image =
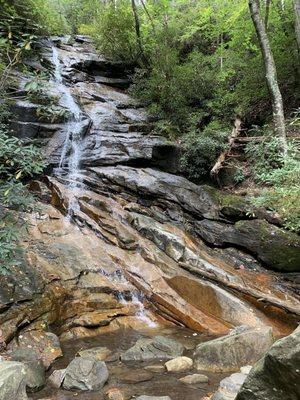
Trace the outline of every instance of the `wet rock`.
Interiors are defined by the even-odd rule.
[[[59,369],[61,370],[56,370],[50,375],[48,379],[51,385],[55,387],[56,388],[60,388],[62,385],[63,381],[65,377],[66,371],[66,369]]]
[[[242,365],[249,364],[256,362],[271,346],[273,341],[272,329],[269,327],[265,327],[252,329],[247,327],[240,327],[233,330],[229,335],[203,343],[198,345],[194,354],[194,360],[196,369],[218,372],[237,371]]]
[[[111,354],[111,350],[105,347],[96,347],[91,349],[83,350],[78,352],[78,355],[83,358],[86,358],[99,361],[103,361],[107,359]]]
[[[17,349],[9,353],[10,358],[15,361],[22,362],[25,368],[26,374],[26,385],[30,391],[37,391],[41,389],[45,384],[45,368],[41,359],[38,353],[32,350],[28,349]]]
[[[144,361],[156,359],[171,359],[182,354],[184,350],[184,346],[180,343],[172,339],[165,337],[161,336],[157,336],[152,339],[142,339],[138,340],[134,346],[126,351],[121,357],[122,361],[130,361],[134,360],[139,361]]]
[[[71,361],[66,370],[65,378],[63,383],[63,387],[68,390],[71,389],[75,389],[85,391],[93,391],[100,390],[104,385],[108,379],[109,374],[105,363],[101,361],[97,361],[89,359],[78,357]]]
[[[179,381],[180,381],[186,384],[192,385],[196,384],[207,383],[209,382],[209,378],[206,375],[202,374],[191,374],[193,375],[188,375],[179,379]]]
[[[178,357],[171,360],[165,363],[165,366],[168,372],[179,372],[188,370],[192,368],[193,364],[193,360],[190,358],[183,356],[182,357]]]
[[[33,330],[22,333],[23,334],[19,335],[18,340],[13,347],[14,350],[19,349],[23,349],[35,351],[39,356],[43,363],[46,369],[58,358],[62,356],[62,352],[59,341],[58,337],[54,334],[50,332],[38,331]]]
[[[235,400],[266,400],[264,399],[280,400],[284,399],[289,400],[296,400],[300,398],[300,387],[299,383],[300,379],[300,326],[290,335],[275,342],[269,350],[252,368],[248,376],[238,394]]]
[[[220,385],[218,390],[213,396],[211,400],[235,400],[238,392],[240,388],[244,382],[247,376],[246,374],[240,373],[235,373],[230,376],[224,379],[220,382]]]
[[[28,398],[26,392],[26,370],[24,364],[17,362],[4,361],[0,363],[0,399],[7,400],[27,400]]]
[[[153,374],[151,372],[143,370],[133,370],[135,371],[126,372],[119,375],[119,378],[122,382],[132,384],[136,383],[149,381],[153,378]]]

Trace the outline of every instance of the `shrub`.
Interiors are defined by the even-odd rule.
[[[44,163],[40,154],[39,149],[31,145],[26,145],[19,139],[10,136],[5,126],[1,120],[5,118],[6,109],[2,106],[3,110],[0,113],[0,222],[0,271],[7,269],[11,264],[16,262],[16,258],[19,250],[18,241],[24,227],[24,223],[13,210],[20,211],[26,211],[32,206],[33,200],[27,189],[26,185],[22,181],[27,178],[31,177],[35,174],[41,173],[44,167]]]
[[[136,60],[137,54],[137,49],[133,17],[130,2],[127,0],[120,0],[117,2],[109,2],[103,5],[98,4],[98,12],[95,14],[93,19],[87,24],[81,24],[80,29],[81,33],[90,35],[93,39],[95,44],[101,53],[105,55],[106,57],[129,62]]]
[[[278,139],[267,136],[263,142],[257,145],[248,145],[247,152],[251,163],[253,163],[253,168],[256,180],[264,186],[259,196],[252,199],[253,204],[260,206],[264,206],[269,209],[278,212],[284,222],[284,226],[288,229],[300,232],[300,204],[299,200],[300,196],[300,155],[295,145],[291,144],[289,146],[288,155],[285,157],[280,156],[278,152]]]

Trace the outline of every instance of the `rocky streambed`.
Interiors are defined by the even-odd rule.
[[[50,166],[47,174],[29,185],[40,201],[35,211],[22,215],[28,224],[28,235],[22,244],[24,251],[21,261],[0,279],[0,338],[3,359],[0,363],[0,400],[26,400],[25,386],[33,399],[127,399],[142,396],[168,396],[172,399],[204,399],[216,392],[222,379],[220,390],[211,397],[215,400],[233,400],[252,366],[264,355],[259,368],[261,380],[265,377],[269,383],[260,387],[253,367],[238,400],[270,398],[267,390],[273,390],[272,399],[298,399],[299,390],[297,382],[299,371],[299,331],[290,335],[298,325],[300,311],[299,292],[300,239],[297,235],[283,230],[277,216],[263,209],[255,209],[244,199],[221,192],[207,185],[197,186],[181,175],[178,159],[180,150],[152,131],[151,122],[144,109],[123,90],[130,84],[131,66],[105,60],[98,56],[88,38],[78,37],[72,44],[62,37],[43,42],[42,57],[28,63],[33,70],[51,69],[47,92],[58,99],[59,107],[68,111],[68,119],[52,122],[39,116],[39,104],[17,98],[13,102],[11,128],[18,137],[41,144]],[[25,75],[16,73],[20,96],[28,79]],[[80,356],[80,351],[96,348],[86,357]],[[274,382],[267,375],[271,362]],[[279,379],[283,367],[287,379]],[[251,391],[251,385],[256,385],[255,395]],[[165,363],[173,358],[169,368]],[[272,343],[283,336],[282,342]]]

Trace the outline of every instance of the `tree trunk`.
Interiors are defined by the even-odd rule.
[[[275,132],[280,141],[280,150],[283,155],[285,155],[287,150],[287,146],[285,124],[283,104],[282,96],[280,90],[277,79],[277,74],[276,67],[265,25],[263,21],[260,13],[259,0],[248,0],[252,20],[255,27],[262,53],[266,74],[266,78],[271,99],[272,104],[274,127]]]
[[[266,8],[265,17],[265,21],[266,31],[268,28],[268,23],[269,19],[270,7],[271,0],[266,0]]]
[[[295,32],[297,43],[299,55],[300,55],[300,0],[294,0],[295,21]]]
[[[132,9],[134,17],[135,23],[136,38],[142,61],[146,67],[148,65],[148,61],[144,53],[141,37],[140,30],[140,23],[136,5],[135,0],[131,0]]]

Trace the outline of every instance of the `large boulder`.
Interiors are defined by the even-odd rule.
[[[62,351],[60,346],[60,342],[58,338],[54,333],[50,332],[45,332],[41,330],[33,330],[22,333],[18,338],[18,341],[14,341],[11,347],[13,351],[20,350],[25,350],[32,349],[32,351],[38,353],[46,369],[48,369],[53,362],[58,358],[62,356]]]
[[[152,339],[141,339],[137,341],[135,345],[126,351],[121,357],[122,361],[142,361],[158,359],[172,359],[183,354],[184,346],[180,343],[172,339],[165,337],[161,336],[157,336]]]
[[[194,354],[194,360],[196,369],[218,372],[233,372],[239,370],[240,367],[247,364],[253,364],[271,347],[273,340],[272,330],[270,327],[256,328],[250,328],[243,326],[235,329],[228,335],[198,345]]]
[[[75,389],[85,391],[93,391],[100,390],[104,385],[108,379],[109,374],[105,362],[99,361],[78,357],[71,361],[66,370],[65,377],[63,384],[63,387],[68,390],[71,389]]]
[[[31,391],[37,391],[42,388],[45,384],[45,368],[41,359],[40,358],[38,353],[31,349],[16,349],[9,354],[13,361],[23,362],[26,372],[26,382],[27,388]]]
[[[292,334],[275,342],[266,355],[254,365],[235,400],[263,400],[267,399],[278,400],[298,400],[300,397],[300,326]]]
[[[18,362],[6,361],[2,361],[0,364],[0,400],[27,400],[28,398],[26,392],[26,370],[24,364]]]

